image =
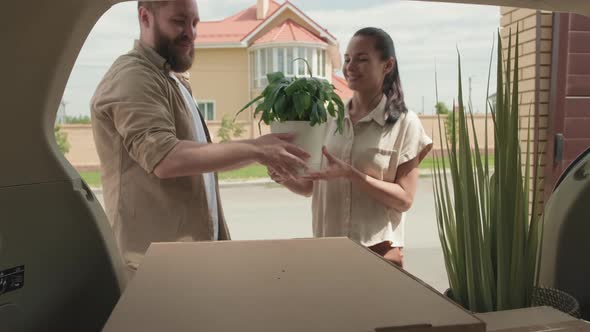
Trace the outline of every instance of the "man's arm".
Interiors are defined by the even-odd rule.
[[[262,136],[256,139],[219,144],[200,144],[196,142],[177,139],[176,128],[168,100],[163,93],[165,83],[154,79],[145,69],[137,67],[128,67],[119,73],[119,78],[101,89],[92,105],[96,115],[111,119],[115,128],[122,138],[123,144],[130,157],[149,173],[153,173],[160,178],[168,178],[193,175],[235,168],[255,162],[271,167],[283,174],[295,174],[297,167],[304,165],[303,160],[309,157],[307,153],[290,143],[295,136],[288,134],[272,134]]]
[[[287,134],[269,134],[254,140],[247,140],[218,144],[200,144],[195,142],[183,140],[178,142],[174,147],[156,166],[153,172],[158,178],[169,178],[185,176],[238,168],[254,162],[258,162],[279,172],[286,175],[296,175],[298,168],[305,167],[304,159],[310,157],[307,153],[289,142],[293,139],[293,135]]]

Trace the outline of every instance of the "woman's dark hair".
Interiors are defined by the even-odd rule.
[[[385,76],[383,83],[382,90],[387,98],[386,111],[387,109],[387,118],[386,122],[392,124],[398,120],[401,114],[407,112],[407,108],[405,104],[403,91],[402,89],[398,67],[398,63],[392,38],[382,29],[372,27],[368,27],[357,31],[354,35],[354,37],[358,36],[369,37],[373,38],[375,42],[375,49],[381,53],[381,60],[386,61],[393,57],[395,61],[393,70]]]

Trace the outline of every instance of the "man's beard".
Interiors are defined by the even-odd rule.
[[[179,73],[184,72],[191,68],[194,57],[194,47],[191,48],[188,54],[183,54],[183,52],[179,50],[180,44],[189,42],[192,43],[189,38],[184,35],[179,36],[173,40],[162,34],[158,24],[156,22],[154,28],[156,42],[155,49],[157,53],[165,59],[170,66],[172,71]]]

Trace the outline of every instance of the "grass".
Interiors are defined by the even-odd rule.
[[[420,169],[425,170],[430,170],[434,168],[434,158],[430,156],[426,156],[420,164]],[[494,165],[494,155],[492,154],[488,156],[488,162],[489,166],[493,167]],[[445,161],[447,165],[447,167],[449,162],[446,158]],[[482,161],[484,158],[484,156],[482,156]]]
[[[101,181],[100,172],[98,171],[89,171],[87,172],[80,172],[80,174],[83,180],[87,183],[89,187],[94,188],[101,187]]]
[[[240,169],[224,172],[220,172],[218,175],[220,180],[226,180],[247,179],[253,179],[269,177],[268,176],[266,167],[258,164],[254,164]]]
[[[219,172],[219,180],[232,180],[255,179],[264,178],[268,176],[266,167],[256,164],[241,169],[224,172]],[[91,171],[87,172],[79,172],[82,178],[89,186],[94,188],[101,187],[101,180],[99,171]]]
[[[219,180],[233,180],[256,179],[264,178],[268,177],[266,167],[258,164],[245,167],[241,169],[224,172],[219,172]],[[97,171],[92,172],[81,172],[80,174],[82,178],[89,186],[94,188],[101,187],[100,173]],[[434,162],[433,157],[427,156],[420,165],[420,169],[424,170],[428,170],[432,169]],[[494,162],[493,155],[489,156],[491,166]]]

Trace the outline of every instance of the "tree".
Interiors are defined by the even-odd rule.
[[[457,142],[458,134],[458,117],[455,117],[455,112],[450,111],[447,115],[447,116],[444,122],[446,130],[447,138],[450,144],[454,143],[452,142]],[[455,134],[453,137],[453,128],[455,128]]]
[[[450,112],[450,111],[447,105],[443,102],[439,102],[435,105],[436,113],[437,114],[449,114]]]
[[[243,134],[244,130],[241,125],[236,123],[233,119],[226,114],[222,117],[221,126],[218,131],[217,135],[221,140],[221,142],[226,142],[231,141],[232,137],[236,138],[241,136]]]
[[[439,102],[435,105],[436,113],[439,115],[446,115],[446,118],[444,120],[444,124],[446,129],[446,133],[448,141],[452,144],[453,140],[457,137],[457,131],[454,138],[452,134],[454,125],[456,129],[457,120],[459,119],[455,119],[455,113],[449,109],[447,105],[443,102]]]
[[[61,128],[59,126],[55,126],[54,129],[54,134],[56,142],[60,151],[64,154],[68,153],[70,149],[70,145],[68,141],[68,137],[66,133],[60,131]]]
[[[65,123],[68,124],[89,124],[91,123],[91,119],[88,115],[84,115],[70,116],[66,115],[65,118]]]

